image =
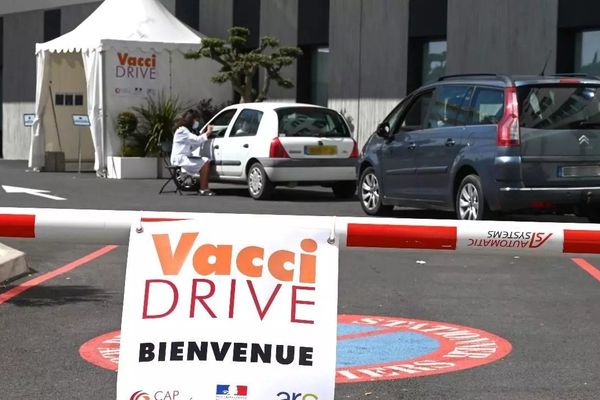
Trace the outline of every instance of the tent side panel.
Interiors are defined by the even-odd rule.
[[[46,135],[46,141],[45,150],[50,152],[63,151],[67,164],[67,168],[71,170],[77,170],[77,164],[79,156],[79,148],[81,144],[81,159],[87,164],[94,161],[94,149],[89,127],[74,127],[72,118],[73,114],[87,114],[86,87],[86,79],[80,53],[58,53],[50,55],[50,79],[53,98],[49,102],[55,101],[54,107],[50,104],[45,108],[44,117],[44,124]],[[56,126],[59,128],[57,133]]]

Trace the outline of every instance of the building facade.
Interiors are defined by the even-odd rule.
[[[257,46],[260,36],[271,35],[280,39],[282,45],[297,46],[303,49],[305,55],[283,73],[297,83],[294,89],[271,88],[271,99],[298,101],[326,105],[343,113],[354,128],[354,135],[362,144],[394,105],[410,91],[445,74],[488,72],[526,74],[579,72],[600,75],[600,3],[596,0],[161,0],[180,20],[208,36],[224,37],[231,26],[245,26],[251,30],[250,46]],[[85,0],[3,0],[0,4],[0,92],[2,107],[1,156],[7,159],[28,159],[30,130],[23,126],[23,114],[33,112],[35,99],[35,43],[50,40],[73,29],[96,9],[101,2]]]

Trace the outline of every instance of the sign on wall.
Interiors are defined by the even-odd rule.
[[[144,97],[156,95],[164,83],[160,79],[168,79],[168,75],[164,70],[168,71],[168,56],[151,52],[146,52],[126,50],[112,50],[108,56],[108,67],[107,71],[109,86],[109,93],[114,96],[123,97]]]
[[[329,229],[304,229],[288,225],[257,225],[240,215],[234,230],[216,215],[199,221],[158,222],[145,224],[142,234],[132,228],[127,265],[117,392],[117,400],[156,398],[201,399],[245,400],[284,399],[291,393],[300,393],[308,400],[332,400],[334,395],[336,348],[338,251],[336,246],[328,243]]]
[[[92,124],[90,124],[90,120],[88,115],[81,115],[75,114],[73,115],[72,116],[73,124],[74,126],[83,127],[88,127]]]
[[[30,113],[32,114],[23,114],[23,123],[25,127],[32,127],[34,123],[36,114]]]

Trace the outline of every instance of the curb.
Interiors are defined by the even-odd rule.
[[[25,274],[29,272],[26,258],[26,254],[18,250],[12,248],[0,243],[0,283],[5,282]]]

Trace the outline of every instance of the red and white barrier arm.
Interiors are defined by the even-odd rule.
[[[546,255],[567,254],[600,254],[600,224],[574,224],[527,222],[435,220],[353,217],[259,215],[219,214],[224,224],[234,228],[242,216],[250,221],[256,223],[258,233],[262,224],[273,221],[280,225],[289,222],[302,227],[334,229],[340,245],[349,247],[434,250],[475,254]],[[0,237],[25,238],[54,242],[98,244],[128,244],[130,227],[153,222],[192,219],[202,221],[207,213],[96,210],[5,208],[0,208]]]

